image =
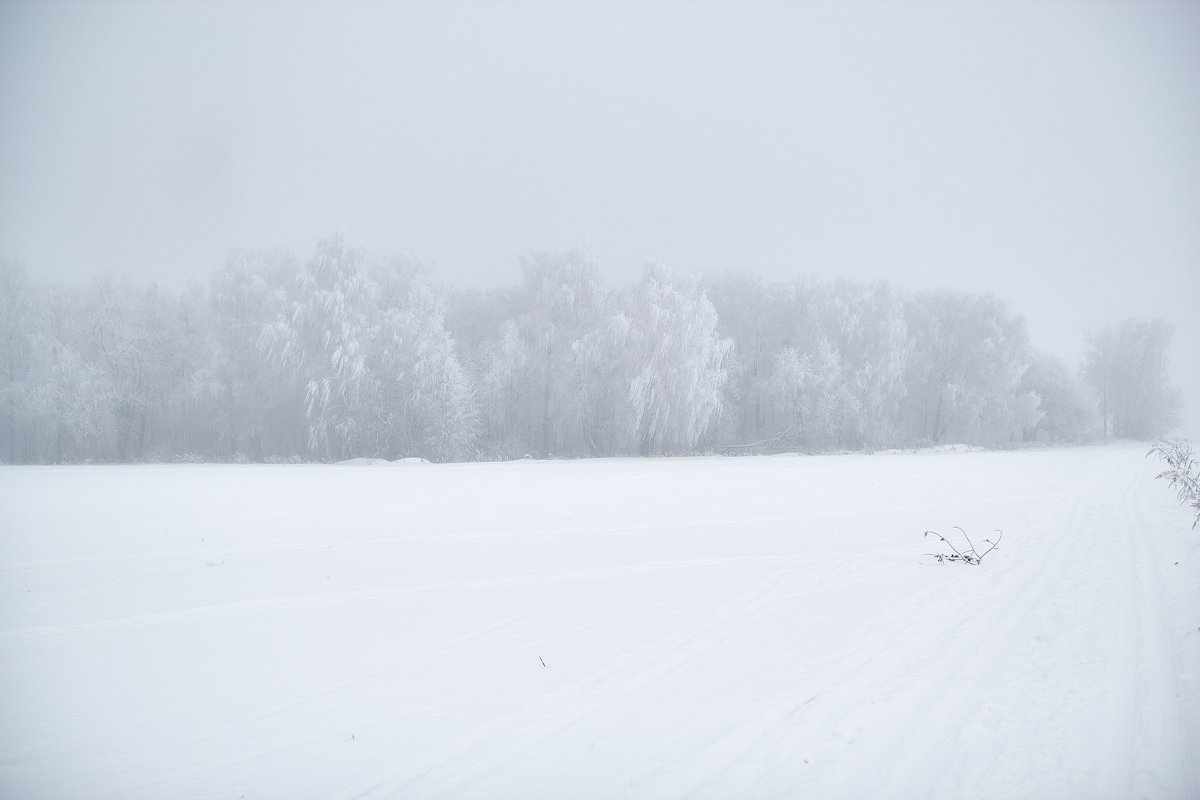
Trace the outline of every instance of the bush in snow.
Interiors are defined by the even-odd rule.
[[[984,541],[991,546],[981,554],[977,552],[967,534],[961,527],[955,526],[962,534],[967,543],[967,547],[960,551],[948,540],[940,534],[934,531],[928,530],[923,533],[925,537],[932,534],[949,547],[953,552],[949,554],[943,553],[926,554],[936,558],[940,563],[949,562],[956,562],[973,565],[979,565],[984,557],[998,546],[999,542],[1003,535],[1002,531],[997,530],[998,536],[994,543],[990,538]]]
[[[1192,526],[1193,530],[1200,521],[1200,465],[1195,460],[1190,445],[1186,440],[1159,440],[1146,455],[1157,455],[1168,464],[1168,468],[1156,475],[1156,479],[1165,479],[1171,488],[1176,490],[1179,502],[1196,511],[1196,516]]]

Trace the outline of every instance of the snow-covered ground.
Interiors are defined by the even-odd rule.
[[[928,798],[1183,798],[1200,796],[1200,535],[1137,444],[1071,450],[443,465],[14,467],[0,469],[0,793],[7,798]],[[920,534],[960,525],[980,541],[1002,527],[1003,543],[980,567],[940,564],[926,554],[945,548]]]

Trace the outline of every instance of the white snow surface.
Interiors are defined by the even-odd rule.
[[[40,798],[1200,798],[1200,536],[1137,443],[1068,450],[464,464],[7,467],[0,473],[0,797]],[[1002,527],[1004,541],[980,566],[940,564],[926,554],[946,549],[921,533],[959,525],[981,543]]]

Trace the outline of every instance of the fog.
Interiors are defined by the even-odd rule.
[[[429,1],[0,1],[0,797],[691,797],[1200,797],[1200,474],[1185,435],[1200,436],[1200,2],[1083,0]]]
[[[374,251],[408,250],[432,262],[440,278],[459,287],[518,282],[520,253],[584,246],[614,283],[629,280],[650,260],[688,274],[748,270],[779,281],[802,275],[887,280],[903,287],[991,291],[1027,317],[1032,340],[1074,364],[1084,349],[1084,332],[1132,315],[1164,317],[1176,326],[1171,375],[1184,391],[1192,430],[1200,418],[1200,328],[1195,311],[1200,284],[1200,5],[1179,3],[861,4],[608,3],[308,4],[3,4],[0,17],[0,257],[15,259],[39,279],[78,281],[107,272],[173,287],[212,276],[232,248],[281,246],[303,255],[332,228]]]

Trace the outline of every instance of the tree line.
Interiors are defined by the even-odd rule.
[[[1169,383],[1167,352],[1173,330],[1165,321],[1129,320],[1094,333],[1078,371],[1032,347],[1023,319],[994,296],[945,291],[909,293],[887,284],[806,279],[772,283],[746,273],[703,280],[651,264],[633,284],[606,290],[596,263],[581,250],[524,257],[522,282],[501,289],[452,291],[441,288],[428,264],[410,256],[374,257],[335,235],[322,239],[303,264],[288,252],[237,252],[209,282],[175,293],[106,276],[75,288],[40,284],[13,262],[0,264],[0,457],[10,463],[326,460],[419,457],[438,461],[719,452],[870,450],[954,442],[1005,448],[1027,442],[1072,443],[1103,437],[1154,438],[1178,425],[1181,400]]]

